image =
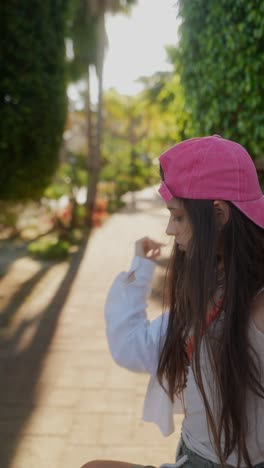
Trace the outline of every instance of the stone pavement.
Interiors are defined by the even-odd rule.
[[[135,463],[159,465],[164,462],[173,462],[176,445],[178,441],[182,414],[176,415],[176,433],[165,439],[155,426],[141,420],[142,407],[148,376],[141,374],[135,374],[120,368],[112,361],[106,342],[103,309],[107,292],[115,276],[122,270],[128,269],[133,253],[135,240],[146,235],[163,242],[169,242],[164,232],[168,215],[164,208],[151,189],[138,194],[136,211],[127,209],[110,217],[101,228],[94,230],[85,248],[81,249],[70,265],[66,262],[55,265],[42,264],[22,256],[12,263],[7,274],[1,281],[0,303],[2,316],[17,308],[10,328],[0,336],[0,468],[80,468],[82,464],[93,459],[118,459]],[[149,317],[154,318],[161,311],[160,287],[169,246],[155,273],[152,296],[149,302]],[[19,299],[22,293],[23,301]]]

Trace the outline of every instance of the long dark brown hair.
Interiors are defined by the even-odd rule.
[[[181,396],[186,385],[189,364],[192,368],[196,383],[204,402],[209,433],[222,467],[226,465],[226,459],[235,450],[238,455],[238,467],[243,459],[247,466],[252,467],[246,443],[248,425],[246,408],[249,392],[260,398],[264,398],[264,388],[261,384],[261,364],[256,352],[249,342],[248,329],[252,302],[260,288],[264,286],[264,231],[248,219],[233,205],[229,202],[230,212],[229,221],[221,228],[212,201],[202,200],[181,200],[191,223],[193,236],[187,252],[180,251],[175,243],[167,273],[167,293],[164,304],[169,307],[169,320],[165,340],[162,345],[157,374],[158,380],[163,387],[164,377],[168,383],[168,393],[172,401],[177,396]],[[206,394],[200,360],[200,350],[204,345],[207,352],[216,389],[212,398],[218,402],[216,406]],[[219,268],[220,260],[223,266],[223,301],[218,316],[208,328],[206,324],[208,305],[214,304],[216,291],[220,288]],[[190,363],[186,348],[190,334],[193,336],[193,357]]]

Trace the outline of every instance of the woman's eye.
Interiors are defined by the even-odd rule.
[[[173,221],[181,222],[183,220],[183,216],[173,216]]]

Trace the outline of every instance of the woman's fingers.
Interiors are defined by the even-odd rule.
[[[157,242],[152,239],[148,237],[143,238],[136,241],[136,255],[146,257],[151,259],[155,258],[159,256],[161,252],[161,247],[165,245],[165,244],[158,242]]]

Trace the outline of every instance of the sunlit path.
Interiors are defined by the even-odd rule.
[[[69,468],[78,467],[88,460],[96,458],[129,460],[133,462],[158,465],[163,462],[173,461],[182,418],[179,414],[176,434],[164,439],[155,426],[140,421],[144,394],[148,378],[144,375],[134,374],[118,367],[109,355],[104,330],[103,308],[107,291],[116,274],[121,270],[127,269],[132,258],[135,239],[149,234],[158,240],[167,241],[164,231],[166,225],[167,215],[159,200],[154,202],[147,192],[143,192],[143,196],[138,195],[137,210],[132,213],[129,208],[109,218],[102,228],[94,231],[80,261],[80,269],[70,273],[61,266],[61,270],[45,273],[38,283],[40,296],[41,282],[45,282],[47,304],[42,303],[45,296],[42,290],[42,300],[35,300],[33,309],[27,300],[32,326],[27,335],[28,342],[20,349],[16,359],[2,358],[2,376],[9,388],[3,391],[1,418],[0,422],[1,436],[1,468],[30,468],[36,467]],[[159,278],[165,272],[161,262],[154,280],[154,293],[150,303],[149,312],[153,317],[160,311]],[[49,293],[50,288],[54,297],[50,304]],[[63,286],[68,295],[63,299]],[[20,392],[16,391],[16,385],[20,385]],[[65,284],[65,274],[69,278]],[[5,458],[6,466],[2,463]]]

